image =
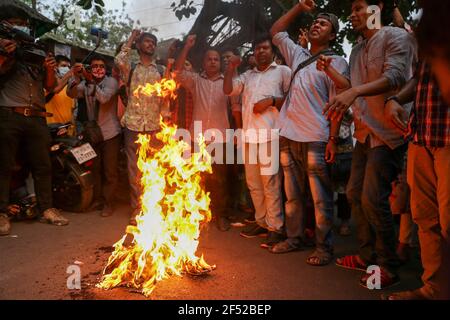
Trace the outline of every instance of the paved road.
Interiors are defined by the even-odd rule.
[[[111,251],[111,245],[121,238],[128,220],[128,209],[122,206],[111,218],[101,218],[97,212],[81,214],[66,213],[71,222],[68,227],[56,227],[35,222],[21,222],[13,223],[11,236],[0,237],[0,299],[146,299],[142,295],[123,288],[104,291],[94,287],[100,277],[100,273]],[[150,298],[155,299],[272,299],[276,300],[289,299],[379,299],[381,292],[364,289],[358,285],[359,272],[345,270],[332,265],[321,267],[311,267],[304,262],[310,251],[295,252],[283,255],[274,255],[259,247],[260,239],[246,239],[239,236],[239,229],[233,229],[227,232],[220,232],[212,225],[202,231],[199,252],[203,253],[208,263],[217,265],[217,270],[204,277],[186,276],[182,278],[174,277],[160,282]],[[401,269],[402,284],[394,289],[404,289],[419,284],[418,260]],[[77,261],[81,262],[82,282],[82,290],[69,290],[66,285],[67,277],[67,267]],[[336,256],[350,253],[357,248],[355,238],[343,238],[337,237]]]

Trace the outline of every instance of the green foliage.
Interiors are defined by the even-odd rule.
[[[315,0],[318,8],[313,14],[305,14],[300,16],[290,27],[288,31],[295,40],[299,33],[300,28],[309,27],[313,20],[314,15],[318,12],[328,12],[333,13],[338,16],[343,25],[337,37],[337,41],[333,49],[340,54],[344,54],[342,46],[344,39],[348,39],[350,43],[354,43],[357,37],[352,30],[348,18],[351,12],[351,6],[352,0]],[[283,13],[290,9],[293,5],[299,2],[296,0],[258,0],[258,4],[263,7],[264,12],[266,12],[271,23],[275,22]],[[190,9],[193,8],[193,3],[186,0],[178,0],[178,2],[172,3],[172,8],[179,20],[190,17]],[[418,0],[397,0],[400,10],[404,17],[411,18],[411,14],[417,11],[418,5]],[[233,3],[241,5],[250,1],[256,0],[234,0]],[[232,6],[228,1],[220,0],[222,4]],[[391,6],[394,0],[383,0]],[[205,0],[205,8],[208,2],[213,2],[218,0]],[[251,13],[247,12],[248,19],[251,19]],[[214,13],[208,13],[208,15],[214,15]],[[214,16],[210,21],[214,21]],[[205,26],[206,29],[211,26]]]

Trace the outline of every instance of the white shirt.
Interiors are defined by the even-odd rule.
[[[264,113],[260,114],[253,113],[254,104],[261,100],[272,96],[282,98],[289,88],[291,77],[291,71],[287,66],[277,65],[274,61],[266,70],[260,71],[256,68],[249,70],[243,74],[235,78],[233,82],[233,90],[230,95],[234,96],[242,94],[242,104],[243,128],[246,142],[251,143],[264,143],[274,139],[272,132],[278,129],[277,124],[279,113],[275,106],[270,106]]]
[[[322,113],[325,106],[332,97],[336,95],[336,90],[333,82],[323,71],[317,71],[316,62],[309,65],[298,72],[293,80],[290,92],[280,112],[279,120],[280,134],[288,139],[300,142],[327,142],[329,134],[329,123],[326,118]],[[287,64],[294,72],[299,64],[311,57],[310,52],[296,44],[291,40],[286,32],[277,33],[273,38],[273,42],[280,50]],[[331,65],[340,73],[347,77],[349,72],[348,64],[345,59],[339,56],[332,56],[333,59]]]

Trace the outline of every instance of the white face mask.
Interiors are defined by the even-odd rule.
[[[25,26],[17,26],[17,25],[13,27],[15,29],[23,32],[29,35],[31,34],[31,31],[29,27]]]
[[[66,73],[70,71],[70,68],[68,67],[59,67],[58,70],[58,72],[60,76],[64,76]]]

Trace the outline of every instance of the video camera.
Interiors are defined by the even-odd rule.
[[[28,65],[39,67],[41,67],[45,61],[46,55],[45,48],[35,43],[35,38],[22,31],[15,29],[12,25],[5,21],[1,21],[0,24],[0,38],[11,40],[14,40],[17,44],[17,48],[15,53],[15,57],[22,62]],[[2,52],[0,48],[0,55],[9,55],[5,52]]]

